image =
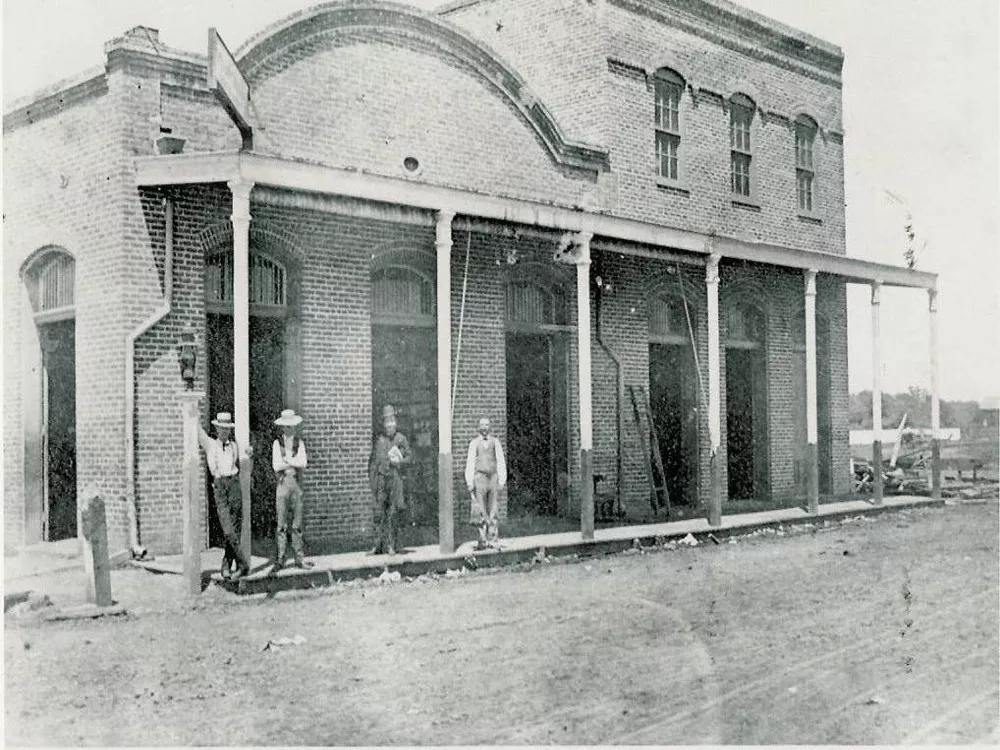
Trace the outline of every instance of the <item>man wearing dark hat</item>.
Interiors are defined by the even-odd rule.
[[[314,566],[304,560],[303,539],[303,495],[299,480],[300,473],[307,467],[307,458],[303,442],[296,433],[296,429],[303,419],[291,409],[285,409],[273,423],[282,429],[282,435],[274,441],[272,451],[272,466],[277,476],[276,497],[277,530],[276,539],[276,553],[272,572],[276,572],[284,566],[287,540],[287,518],[290,505],[292,513],[291,540],[296,567],[306,569]]]
[[[396,554],[398,513],[405,505],[402,479],[399,468],[410,463],[412,454],[406,437],[397,431],[396,412],[390,404],[383,408],[383,433],[376,438],[369,463],[369,476],[374,500],[375,544],[373,554]]]
[[[242,513],[242,494],[238,475],[241,455],[239,448],[231,435],[235,426],[230,413],[220,412],[212,423],[218,436],[212,439],[199,424],[199,443],[205,452],[209,471],[213,479],[213,496],[221,529],[223,533],[225,549],[220,573],[223,578],[236,580],[250,572],[250,564],[241,549],[240,536]],[[252,455],[252,446],[246,446],[242,456],[249,459]],[[230,573],[234,561],[238,566],[236,572]]]
[[[491,434],[491,424],[488,418],[484,417],[479,420],[478,435],[470,442],[465,471],[465,481],[473,501],[473,517],[478,521],[479,529],[478,549],[495,548],[499,549],[498,518],[498,494],[505,486],[507,479],[507,471],[505,457],[500,441]]]

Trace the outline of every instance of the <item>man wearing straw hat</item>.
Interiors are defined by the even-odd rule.
[[[220,573],[223,578],[237,580],[249,572],[250,564],[241,550],[240,535],[242,512],[242,494],[238,475],[241,455],[239,448],[232,434],[235,426],[231,413],[221,411],[211,423],[215,427],[217,438],[211,438],[199,424],[199,443],[205,452],[209,471],[213,479],[213,496],[218,518],[224,537],[224,554]],[[241,456],[249,459],[252,455],[252,446],[246,446]],[[231,569],[235,561],[238,569],[232,574]]]
[[[295,566],[304,569],[313,567],[312,563],[305,562],[303,554],[303,495],[299,480],[300,473],[307,467],[307,458],[303,442],[296,433],[296,429],[303,419],[291,409],[285,409],[273,423],[282,429],[282,435],[273,442],[272,465],[277,476],[276,499],[277,530],[276,539],[276,553],[272,573],[284,568],[287,537],[287,518],[290,505],[292,513],[291,540]]]
[[[397,542],[397,523],[398,513],[405,505],[401,467],[411,462],[411,451],[406,437],[397,431],[396,413],[392,405],[386,405],[383,410],[383,432],[375,441],[369,463],[369,476],[374,500],[375,546],[373,554],[395,554]]]

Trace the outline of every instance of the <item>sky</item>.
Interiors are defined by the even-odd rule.
[[[839,0],[824,3],[801,0],[734,0],[739,4],[838,45],[845,51],[844,104],[847,253],[852,256],[901,265],[906,244],[902,228],[909,214],[918,239],[917,268],[939,273],[940,394],[947,399],[975,400],[1000,395],[1000,243],[998,239],[1000,80],[997,0]],[[59,80],[103,63],[103,43],[138,24],[159,28],[163,44],[204,53],[208,28],[214,25],[232,50],[269,23],[317,2],[312,0],[3,0],[3,105]],[[883,388],[888,393],[930,387],[928,294],[920,290],[884,289],[882,298]],[[865,286],[850,286],[848,296],[849,330],[849,386],[852,393],[872,388],[870,290]],[[438,7],[440,0],[414,0],[411,4],[426,8]]]

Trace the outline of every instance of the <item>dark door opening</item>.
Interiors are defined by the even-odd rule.
[[[44,487],[45,531],[43,538],[50,542],[77,536],[76,407],[75,368],[75,321],[68,320],[43,325],[40,330],[44,359],[44,439],[45,483]]]
[[[767,447],[767,422],[764,359],[759,348],[726,348],[727,444],[728,494],[729,500],[766,500],[769,494]]]
[[[250,357],[250,440],[254,453],[251,498],[251,523],[255,540],[274,536],[276,523],[274,501],[276,483],[271,464],[271,445],[277,434],[273,421],[285,406],[285,322],[283,318],[251,316],[249,323]],[[233,386],[233,318],[229,315],[209,314],[206,320],[206,333],[209,377],[208,384],[209,415],[212,419],[220,411],[232,412],[235,408]],[[210,502],[209,525],[209,546],[222,546],[222,537],[214,504]],[[211,486],[207,496],[211,498]]]
[[[671,503],[696,505],[698,496],[698,387],[694,359],[690,346],[671,344],[649,344],[650,402]]]
[[[567,472],[568,449],[566,389],[567,361],[565,341],[558,335],[508,332],[506,340],[508,502],[510,515],[556,515],[559,510],[560,476]]]
[[[392,404],[396,410],[398,429],[409,440],[414,460],[404,473],[404,490],[407,506],[406,517],[409,522],[424,526],[436,526],[438,517],[437,457],[438,453],[436,331],[431,327],[377,324],[372,326],[372,398],[373,432],[377,434],[382,429],[381,414],[385,405]]]

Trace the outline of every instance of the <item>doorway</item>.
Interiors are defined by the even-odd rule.
[[[696,506],[698,495],[698,385],[693,354],[689,345],[677,344],[651,343],[649,349],[650,402],[666,479],[666,486],[672,503]]]
[[[273,534],[276,522],[274,504],[276,482],[271,463],[271,445],[276,435],[273,421],[285,406],[285,379],[286,365],[285,318],[276,316],[252,316],[249,320],[249,347],[250,442],[254,453],[251,498],[251,522],[255,538],[266,538]],[[207,314],[206,319],[206,346],[208,354],[208,398],[210,419],[221,411],[233,412],[234,406],[233,341],[233,317],[226,314]],[[214,505],[210,503],[212,510],[209,514],[209,546],[222,546],[223,540]]]
[[[727,440],[728,496],[730,500],[766,500],[769,494],[766,394],[763,349],[726,347]]]
[[[436,528],[438,516],[437,458],[438,454],[436,331],[433,327],[380,324],[373,324],[372,329],[372,399],[373,433],[378,434],[382,428],[382,408],[391,404],[397,413],[397,430],[408,438],[412,453],[412,462],[404,472],[404,495],[406,499],[408,522]]]
[[[47,542],[77,537],[76,385],[75,372],[75,321],[71,319],[41,325],[39,330],[43,353],[43,450],[44,474],[43,497],[43,537]]]
[[[506,370],[509,512],[513,515],[556,515],[559,510],[559,477],[566,474],[568,466],[567,402],[567,349],[564,336],[555,334],[516,332],[508,332],[506,338]]]

